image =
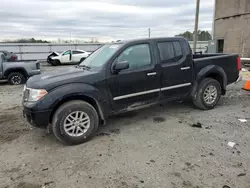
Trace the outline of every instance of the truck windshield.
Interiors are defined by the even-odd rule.
[[[112,44],[108,45],[105,45],[101,47],[93,53],[78,66],[84,66],[92,68],[100,68],[106,63],[119,48],[122,45],[120,44]]]

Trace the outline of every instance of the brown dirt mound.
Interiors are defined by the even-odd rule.
[[[30,131],[30,127],[25,121],[22,116],[22,108],[19,106],[15,106],[15,107],[1,111],[0,114],[0,143],[3,143],[12,141],[16,139],[22,134],[26,132]]]

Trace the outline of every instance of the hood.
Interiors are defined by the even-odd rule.
[[[91,71],[85,70],[81,68],[62,68],[58,70],[40,74],[29,78],[26,84],[28,88],[41,89],[45,89],[49,91],[50,90],[61,85],[80,82],[88,83],[89,77],[93,78],[93,75],[98,73]]]
[[[58,56],[54,56],[50,58],[53,60],[58,59],[60,58],[59,54]]]
[[[49,54],[49,56],[54,55],[59,55],[61,54],[57,52],[53,52]]]
[[[49,54],[47,58],[50,58],[61,55],[57,52],[53,52]]]

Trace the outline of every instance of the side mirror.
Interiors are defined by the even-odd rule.
[[[117,62],[114,67],[114,69],[116,72],[120,72],[122,70],[128,69],[129,68],[129,64],[128,61],[120,61],[122,62]]]

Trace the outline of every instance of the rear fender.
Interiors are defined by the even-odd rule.
[[[20,73],[24,74],[25,77],[28,77],[28,74],[26,70],[22,67],[16,67],[14,68],[7,68],[4,72],[4,77],[7,78],[10,73],[15,72],[22,72]]]
[[[204,78],[217,76],[221,79],[220,83],[222,88],[222,93],[225,94],[227,83],[227,76],[225,72],[221,67],[214,65],[208,65],[199,71],[196,78],[196,82],[194,84],[191,94],[192,98],[193,96],[194,98],[197,91],[199,84]]]

